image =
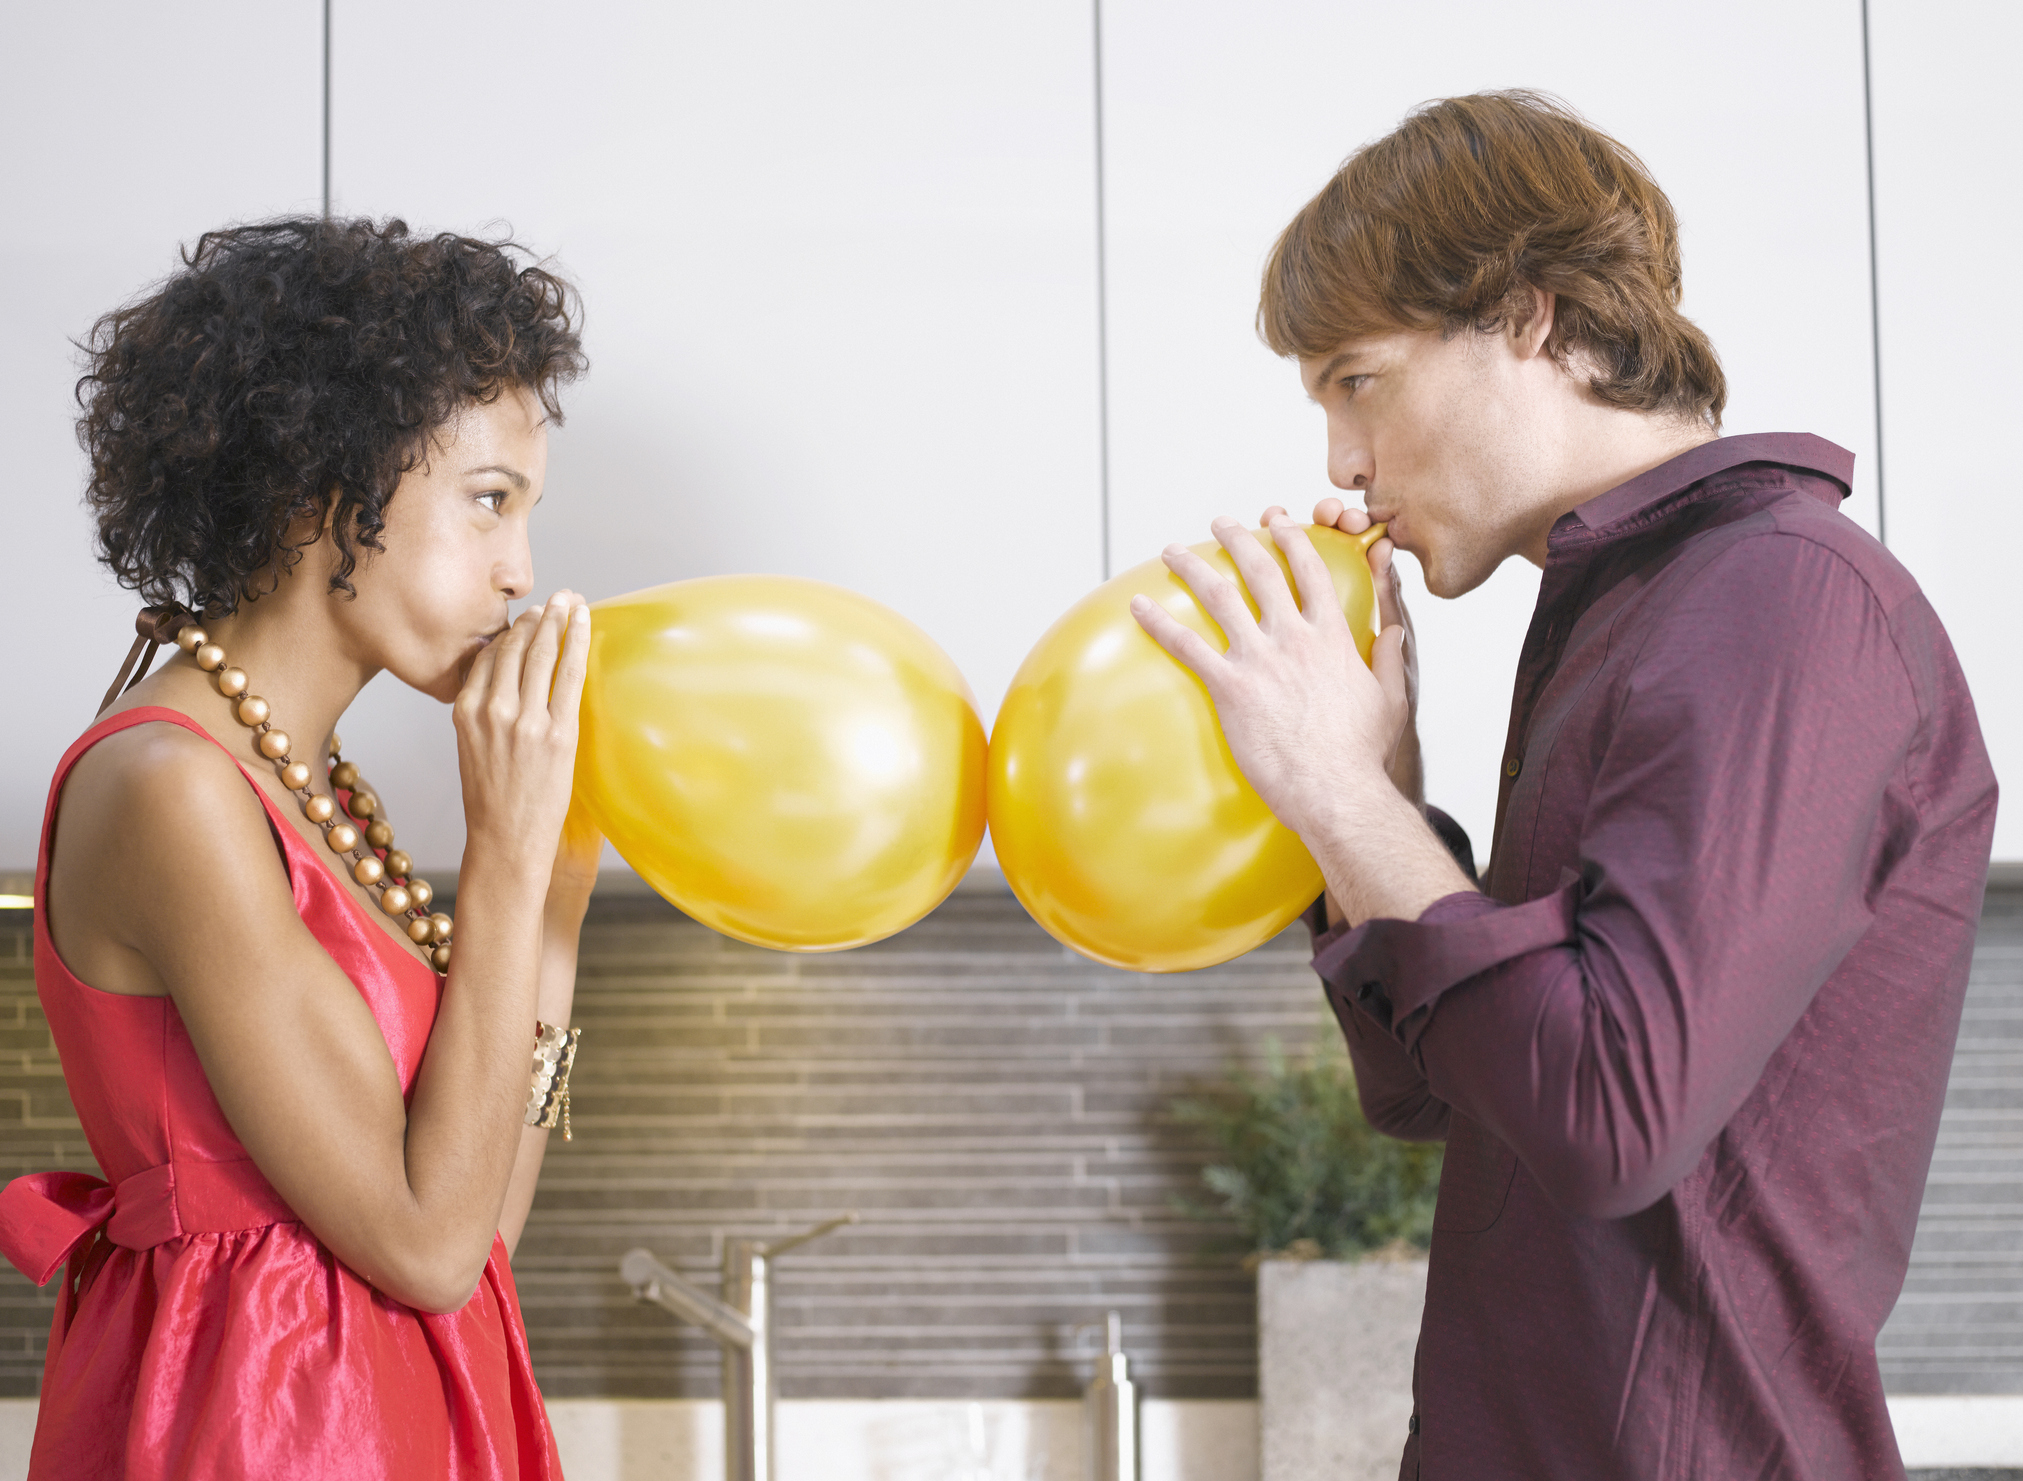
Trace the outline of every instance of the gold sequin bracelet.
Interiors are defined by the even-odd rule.
[[[565,1142],[573,1140],[570,1118],[569,1078],[581,1032],[580,1028],[562,1028],[537,1021],[535,1046],[529,1099],[524,1119],[526,1126],[550,1130],[560,1124]]]

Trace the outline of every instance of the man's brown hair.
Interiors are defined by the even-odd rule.
[[[1546,347],[1557,362],[1587,373],[1591,393],[1610,406],[1700,419],[1718,429],[1727,391],[1718,356],[1706,335],[1680,313],[1681,261],[1676,218],[1667,198],[1637,156],[1555,98],[1518,89],[1439,100],[1418,108],[1392,133],[1356,151],[1283,231],[1264,270],[1257,328],[1279,355],[1309,358],[1331,353],[1349,339],[1402,330],[1492,330],[1527,314],[1529,288],[1556,295],[1555,321]]]

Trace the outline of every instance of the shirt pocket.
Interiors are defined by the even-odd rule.
[[[1517,1155],[1484,1127],[1456,1111],[1451,1116],[1432,1229],[1439,1233],[1483,1233],[1494,1225],[1503,1211],[1515,1176]]]

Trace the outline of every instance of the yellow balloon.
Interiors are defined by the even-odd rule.
[[[1141,971],[1184,971],[1228,961],[1282,931],[1322,891],[1321,873],[1296,835],[1279,824],[1236,767],[1203,684],[1144,633],[1128,610],[1133,595],[1147,594],[1221,650],[1227,640],[1180,580],[1157,559],[1126,571],[1079,601],[1042,638],[1013,678],[990,740],[988,810],[995,853],[1013,893],[1054,937],[1101,962]],[[1366,550],[1382,532],[1381,525],[1362,536],[1309,526],[1366,663],[1378,628]],[[1209,542],[1190,547],[1242,587],[1227,552]],[[1288,569],[1268,532],[1252,535]]]
[[[970,688],[947,655],[914,624],[865,597],[825,583],[777,576],[730,576],[678,582],[595,604],[576,773],[577,795],[626,861],[673,905],[718,931],[756,945],[803,952],[838,950],[882,939],[917,921],[948,895],[972,862],[984,828],[984,731]]]

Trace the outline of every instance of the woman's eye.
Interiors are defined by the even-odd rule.
[[[477,501],[483,504],[493,513],[499,513],[506,496],[503,491],[488,491],[477,496]]]

